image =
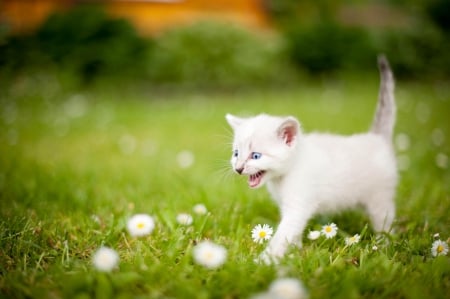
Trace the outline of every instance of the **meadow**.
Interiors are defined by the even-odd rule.
[[[231,132],[224,118],[224,114],[251,115],[262,112],[298,116],[305,132],[318,131],[351,134],[366,131],[372,121],[378,92],[378,79],[376,75],[304,82],[295,87],[234,92],[155,92],[150,89],[109,87],[70,91],[61,88],[52,77],[24,77],[0,91],[0,298],[249,298],[264,291],[278,277],[293,277],[302,281],[311,298],[447,298],[450,287],[450,260],[448,255],[434,257],[431,251],[432,243],[438,239],[448,243],[450,239],[450,175],[448,158],[450,154],[450,86],[444,82],[398,82],[397,95],[398,113],[395,139],[400,170],[400,181],[396,198],[397,218],[394,226],[396,233],[381,240],[371,230],[367,217],[358,210],[336,215],[319,215],[309,222],[305,235],[303,249],[292,248],[279,265],[258,264],[254,260],[266,245],[253,242],[250,231],[256,224],[268,224],[276,229],[279,219],[278,211],[265,189],[249,190],[245,179],[232,173],[228,162],[231,155]],[[226,263],[216,269],[208,269],[194,262],[192,253],[201,240],[211,240],[227,249]],[[141,212],[155,218],[156,227],[150,235],[138,238],[130,236],[126,229],[128,218]],[[117,268],[109,272],[98,271],[92,264],[92,255],[101,245],[115,249],[121,258]],[[310,240],[306,237],[308,230],[317,230],[331,221],[339,227],[338,235],[331,239]],[[194,219],[191,225],[178,224],[177,217],[180,213],[190,213]],[[346,247],[345,237],[361,234],[360,243]],[[209,211],[203,215],[194,214],[193,206],[202,203]]]

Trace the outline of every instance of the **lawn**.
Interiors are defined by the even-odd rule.
[[[334,239],[304,240],[304,249],[293,248],[277,267],[253,262],[266,245],[253,242],[250,231],[256,224],[268,224],[276,229],[279,219],[278,210],[265,189],[249,190],[244,179],[233,174],[229,167],[231,132],[223,116],[228,112],[244,116],[262,112],[297,116],[306,132],[315,130],[349,134],[365,131],[370,125],[376,104],[378,79],[373,76],[304,83],[292,89],[236,92],[153,92],[149,89],[106,87],[68,92],[47,78],[31,77],[16,82],[0,93],[0,298],[247,298],[267,290],[270,284],[279,277],[293,277],[302,281],[312,298],[446,298],[450,289],[450,260],[448,255],[435,257],[431,253],[432,242],[438,239],[448,242],[450,238],[450,175],[448,158],[450,154],[450,86],[444,83],[399,82],[397,92],[398,114],[395,140],[401,169],[397,197],[396,234],[379,241],[368,225],[368,218],[358,210],[336,215],[319,215],[309,222],[307,232],[330,222],[335,222],[340,230]],[[220,268],[209,269],[195,263],[192,253],[197,243],[207,239],[227,249],[227,259]],[[118,267],[110,272],[100,272],[92,265],[92,255],[102,245],[116,250],[120,257]],[[138,213],[150,214],[155,220],[155,228],[149,236],[131,237],[126,228],[128,219]],[[190,213],[194,220],[190,226],[177,223],[179,213]],[[345,246],[345,237],[361,234],[360,242],[351,246]],[[209,212],[198,216],[192,211],[195,204],[204,204]]]

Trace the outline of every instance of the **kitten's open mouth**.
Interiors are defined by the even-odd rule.
[[[249,178],[248,183],[251,188],[255,188],[256,187],[260,184],[263,177],[265,173],[265,171],[260,171],[254,174],[249,176]]]

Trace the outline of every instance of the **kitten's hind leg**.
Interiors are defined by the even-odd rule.
[[[367,212],[371,220],[374,230],[379,233],[382,232],[391,232],[392,224],[394,220],[395,214],[395,206],[393,198],[394,196],[394,191],[385,191],[383,192],[379,192],[371,196],[365,204]]]

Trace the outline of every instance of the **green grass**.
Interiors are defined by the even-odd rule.
[[[229,165],[231,133],[224,119],[225,112],[246,115],[262,112],[298,115],[305,131],[317,130],[348,134],[365,131],[371,122],[376,102],[378,84],[376,78],[362,77],[348,81],[304,84],[297,88],[218,94],[187,93],[167,94],[141,90],[99,89],[70,93],[52,84],[29,78],[16,82],[1,92],[0,149],[0,298],[247,298],[266,289],[275,278],[283,275],[302,279],[312,298],[445,298],[450,288],[450,261],[448,256],[431,257],[430,249],[436,232],[443,241],[450,237],[449,168],[437,167],[436,156],[440,154],[441,160],[450,155],[450,89],[446,84],[399,83],[397,97],[399,109],[396,132],[409,135],[410,148],[398,154],[409,161],[409,169],[402,171],[396,200],[398,207],[396,233],[385,243],[378,243],[370,229],[364,230],[369,219],[358,211],[335,215],[320,215],[310,221],[308,228],[316,228],[332,220],[340,229],[336,239],[312,241],[305,239],[303,250],[292,249],[279,266],[258,265],[253,261],[265,247],[251,241],[250,231],[257,223],[268,223],[276,228],[279,220],[278,211],[265,190],[249,190],[245,181],[231,173]],[[195,243],[208,238],[228,249],[227,262],[218,270],[209,270],[193,263],[192,252]],[[155,217],[157,225],[151,236],[136,239],[130,237],[125,229],[127,218],[136,213],[147,213]],[[91,266],[91,255],[102,245],[114,248],[122,258],[118,269],[110,273],[100,273]],[[191,227],[178,226],[175,219],[178,213],[191,212],[196,203],[204,203],[210,212],[204,216],[195,216]],[[185,149],[195,154],[195,162],[188,170],[178,167],[176,156]],[[356,233],[363,233],[361,243],[345,248],[344,237]],[[378,250],[371,249],[377,243]]]

